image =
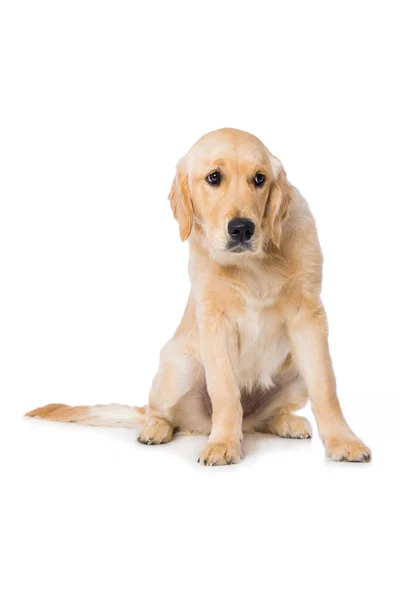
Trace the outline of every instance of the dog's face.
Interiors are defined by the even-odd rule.
[[[231,129],[223,129],[206,135],[197,142],[178,165],[176,178],[173,183],[170,195],[171,205],[180,226],[181,239],[186,239],[190,234],[198,236],[200,242],[215,259],[222,263],[233,263],[262,253],[268,240],[279,246],[281,224],[286,215],[289,205],[289,188],[281,165],[258,139],[248,133]]]

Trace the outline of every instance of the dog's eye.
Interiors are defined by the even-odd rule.
[[[254,178],[254,183],[256,187],[261,187],[264,183],[266,178],[264,177],[266,176],[261,173],[257,173]]]
[[[216,171],[209,174],[206,179],[207,182],[212,185],[219,185],[221,181],[221,174],[217,171]]]

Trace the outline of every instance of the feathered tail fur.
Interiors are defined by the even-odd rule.
[[[63,404],[50,404],[30,411],[24,416],[41,418],[46,420],[66,422],[75,422],[93,426],[109,426],[131,428],[135,428],[145,423],[146,419],[147,407],[132,407],[123,405],[115,404],[88,406],[70,406]]]

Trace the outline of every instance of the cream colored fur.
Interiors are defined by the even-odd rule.
[[[139,440],[147,444],[169,443],[175,430],[210,435],[198,461],[206,465],[236,464],[241,458],[242,432],[268,432],[287,437],[306,438],[311,436],[311,427],[306,419],[293,413],[304,406],[309,395],[320,435],[329,457],[338,460],[362,462],[370,460],[370,451],[354,434],[344,419],[336,393],[336,383],[329,352],[327,320],[320,296],[322,276],[322,258],[314,220],[306,202],[297,189],[289,184],[280,161],[253,135],[233,129],[223,129],[209,134],[200,139],[179,163],[170,194],[171,207],[178,222],[182,240],[189,239],[191,291],[182,320],[173,337],[162,350],[159,370],[154,379],[147,408],[137,409],[115,405],[91,407],[68,407],[61,405],[50,405],[27,414],[52,420],[75,421],[93,425],[135,426],[142,424]],[[250,218],[256,225],[251,248],[239,254],[227,250],[227,222],[235,217]],[[216,171],[222,175],[220,186],[213,186],[207,182],[207,175]],[[254,185],[255,173],[265,174],[266,183],[259,188]]]

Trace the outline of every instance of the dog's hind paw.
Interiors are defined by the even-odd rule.
[[[173,429],[171,425],[165,420],[161,418],[155,417],[151,417],[141,430],[138,440],[141,443],[149,445],[155,445],[167,443],[171,441],[173,433]]]

